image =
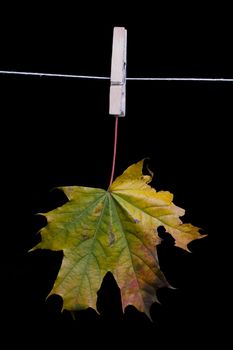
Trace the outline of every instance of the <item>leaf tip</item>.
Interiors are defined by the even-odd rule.
[[[35,246],[28,250],[28,253],[34,252],[36,250],[40,249],[40,243],[36,245]]]

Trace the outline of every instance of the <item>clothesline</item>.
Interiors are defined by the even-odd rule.
[[[233,82],[233,78],[212,78],[192,77],[127,77],[126,80],[131,81],[188,81],[209,82]],[[85,79],[108,80],[110,80],[110,77],[102,76],[77,75],[69,74],[46,73],[42,72],[34,72],[14,71],[0,70],[0,74],[17,75],[33,76],[46,77],[70,78]]]

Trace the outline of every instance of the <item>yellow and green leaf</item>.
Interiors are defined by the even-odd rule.
[[[160,268],[156,248],[160,241],[157,229],[162,225],[175,240],[175,245],[188,251],[187,245],[192,241],[203,237],[199,232],[198,228],[189,224],[183,224],[180,217],[184,215],[184,210],[173,204],[173,195],[166,191],[157,191],[149,185],[152,179],[152,175],[142,175],[143,160],[132,165],[120,176],[115,180],[107,191],[100,189],[77,186],[65,187],[60,188],[68,198],[68,202],[54,210],[44,214],[47,220],[47,225],[40,231],[42,240],[34,249],[62,250],[64,254],[61,267],[54,285],[50,293],[60,295],[63,299],[63,309],[74,311],[91,307],[96,310],[97,292],[100,288],[103,278],[108,271],[112,273],[120,288],[123,308],[128,305],[132,305],[149,316],[149,310],[152,303],[157,300],[156,293],[157,289],[163,287],[170,287]]]

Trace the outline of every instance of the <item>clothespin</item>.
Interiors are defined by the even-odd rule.
[[[127,34],[127,30],[123,27],[114,27],[113,36],[112,52],[111,69],[111,76],[110,97],[109,114],[117,116],[125,116],[126,92],[126,64]]]

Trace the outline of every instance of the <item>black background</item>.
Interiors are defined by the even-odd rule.
[[[108,115],[109,81],[9,76],[0,74],[1,104],[1,200],[3,207],[1,219],[1,317],[4,324],[3,334],[9,334],[8,341],[20,340],[29,345],[31,335],[35,342],[60,342],[63,338],[76,343],[77,348],[83,341],[87,344],[114,346],[117,341],[122,344],[124,339],[144,344],[151,342],[155,347],[158,342],[184,345],[217,340],[224,319],[222,315],[223,301],[219,296],[223,288],[221,258],[223,243],[219,237],[221,233],[224,196],[227,186],[229,155],[229,121],[232,115],[232,83],[164,82],[127,82],[127,116],[119,120],[118,148],[115,176],[120,175],[126,167],[146,157],[150,158],[149,165],[155,174],[152,185],[159,190],[168,190],[174,193],[175,203],[186,209],[185,221],[201,227],[208,237],[190,244],[192,255],[173,247],[173,240],[163,233],[164,241],[158,249],[161,267],[169,281],[177,290],[161,290],[158,295],[162,305],[153,305],[151,311],[152,323],[142,314],[130,306],[122,315],[118,288],[111,277],[107,276],[98,298],[99,316],[93,310],[81,311],[74,322],[67,312],[60,314],[62,302],[58,296],[45,300],[57,274],[62,254],[50,252],[26,253],[39,239],[35,232],[46,223],[34,214],[52,209],[64,202],[64,196],[50,189],[63,185],[77,185],[107,188],[111,172],[114,126],[114,117]],[[162,8],[155,4],[136,4],[127,11],[121,2],[121,10],[114,9],[115,4],[85,8],[58,7],[12,8],[14,15],[7,17],[7,12],[2,11],[0,69],[55,73],[110,76],[112,32],[114,26],[125,26],[128,31],[128,59],[127,76],[132,77],[148,76],[213,77],[233,77],[233,55],[231,51],[232,21],[229,21],[227,8],[195,6],[172,8],[167,4]]]

